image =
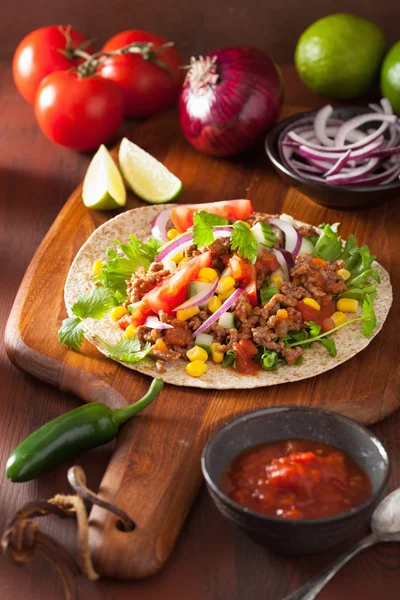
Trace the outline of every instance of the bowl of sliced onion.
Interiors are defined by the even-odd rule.
[[[330,207],[342,209],[367,208],[400,197],[400,119],[394,113],[388,100],[384,98],[380,104],[372,104],[367,107],[358,107],[354,106],[334,108],[328,105],[319,110],[310,111],[297,114],[282,121],[271,130],[266,139],[266,152],[276,170],[282,179],[318,203]]]

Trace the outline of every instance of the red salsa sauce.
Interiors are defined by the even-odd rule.
[[[367,473],[348,455],[335,447],[323,443],[299,439],[294,439],[254,446],[235,457],[222,476],[221,490],[237,503],[259,513],[286,519],[314,519],[337,515],[360,505],[370,497],[372,492],[371,481]]]

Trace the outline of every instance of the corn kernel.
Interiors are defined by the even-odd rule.
[[[194,360],[196,361],[190,362],[186,365],[186,371],[190,376],[195,377],[200,377],[206,372],[208,367],[207,366],[205,362],[198,360]]]
[[[162,338],[158,338],[155,343],[153,348],[161,352],[168,352],[168,348],[166,344]]]
[[[320,304],[313,299],[311,298],[304,298],[303,303],[319,311],[321,307],[320,308]]]
[[[350,278],[351,274],[348,270],[343,268],[344,269],[339,269],[336,271],[336,275],[341,277],[344,281],[346,281]]]
[[[179,235],[179,232],[175,229],[173,228],[167,231],[167,237],[169,240],[173,240],[175,238]]]
[[[335,311],[330,317],[334,323],[336,327],[346,322],[347,321],[347,317],[346,316],[343,312],[339,311]]]
[[[356,313],[358,309],[359,304],[357,300],[353,299],[346,298],[342,298],[337,302],[336,306],[337,310],[346,313]]]
[[[235,292],[235,288],[232,288],[226,292],[222,294],[219,294],[218,297],[221,302],[223,302],[228,298]]]
[[[221,346],[218,342],[214,342],[211,346],[211,354],[212,358],[215,363],[220,363],[222,362],[224,357],[224,353],[219,351]]]
[[[218,285],[216,289],[217,294],[223,294],[235,286],[235,282],[234,278],[230,276],[225,276],[227,277],[223,277],[219,280]]]
[[[199,277],[207,279],[210,282],[214,281],[218,276],[218,274],[216,270],[212,268],[208,267],[204,267],[206,268],[202,268],[199,272]]]
[[[184,256],[183,252],[179,252],[175,257],[174,256],[172,260],[177,264],[182,260],[183,260]]]
[[[176,314],[177,314],[177,319],[180,321],[185,321],[191,318],[199,313],[200,311],[199,307],[194,307],[188,309],[178,310]]]
[[[104,265],[102,261],[100,260],[95,260],[92,267],[92,271],[94,275],[99,275]]]
[[[189,258],[188,257],[184,257],[180,262],[179,260],[178,267],[184,266],[183,265],[189,261]]]
[[[187,354],[187,358],[192,362],[195,361],[199,361],[206,362],[208,358],[208,354],[206,350],[201,347],[197,346],[194,346],[194,347],[187,351],[186,356]]]
[[[136,329],[135,325],[131,324],[126,328],[125,333],[125,335],[128,337],[134,337],[136,333]]]
[[[123,316],[128,313],[127,309],[123,306],[117,306],[110,312],[112,320],[117,321]]]
[[[271,278],[278,290],[280,290],[281,286],[283,282],[282,277],[278,274],[274,274],[276,275],[272,275]]]
[[[210,282],[209,280],[203,277],[198,277],[197,282],[209,284]]]
[[[276,314],[277,318],[280,320],[284,320],[288,319],[288,313],[286,309],[279,309]]]
[[[214,313],[221,307],[222,303],[222,301],[218,297],[214,295],[209,301],[208,304],[208,309],[213,313]]]

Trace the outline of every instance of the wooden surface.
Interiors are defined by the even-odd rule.
[[[292,62],[296,42],[301,33],[314,21],[332,13],[349,12],[371,20],[380,26],[386,35],[389,46],[399,39],[398,19],[399,15],[398,3],[393,0],[332,0],[299,2],[295,0],[217,0],[203,0],[199,2],[192,0],[169,2],[154,0],[139,1],[121,0],[111,3],[107,0],[71,0],[67,3],[57,0],[42,0],[35,2],[33,11],[31,0],[4,0],[0,28],[1,35],[0,58],[10,58],[21,38],[31,31],[44,25],[70,23],[91,38],[96,38],[97,48],[117,32],[129,29],[146,29],[174,40],[186,61],[193,55],[198,55],[229,45],[252,44],[266,51],[278,62]]]
[[[129,597],[136,592],[142,598],[168,597],[185,598],[188,594],[196,598],[244,598],[252,596],[274,600],[280,598],[327,563],[335,552],[305,559],[284,559],[273,555],[256,546],[219,517],[203,490],[180,537],[178,545],[165,569],[152,579],[134,584],[125,584],[102,581],[96,584],[82,582],[81,590],[85,597],[102,598]],[[34,249],[68,193],[82,176],[89,159],[55,147],[41,137],[35,126],[28,107],[16,98],[11,83],[3,76],[5,92],[1,100],[3,119],[0,132],[7,141],[8,154],[1,149],[2,180],[1,215],[2,219],[1,304],[5,317],[9,309],[19,281]],[[10,451],[22,437],[49,419],[76,405],[74,399],[22,375],[12,368],[2,355],[0,364],[3,386],[1,427],[2,467]],[[332,583],[320,598],[352,598],[359,594],[372,599],[379,589],[380,596],[390,598],[400,581],[399,567],[400,557],[399,548],[386,546],[366,553],[359,558]],[[2,585],[0,589],[5,598],[20,598],[29,590],[32,597],[51,598],[62,597],[57,577],[41,560],[35,566],[18,572],[1,563]],[[47,497],[68,488],[65,479],[66,466],[37,481],[18,486],[2,481],[1,488],[2,507],[2,525],[16,507],[38,495]],[[368,213],[343,215],[337,212],[326,215],[330,218],[344,218],[349,231],[353,230],[374,248],[373,233],[382,241],[383,220],[391,221],[393,229],[398,225],[398,211],[393,206],[375,209]],[[398,450],[396,446],[396,416],[374,428],[391,453],[394,465],[391,487],[399,486]],[[80,462],[89,472],[89,484],[96,488],[112,448],[106,447],[85,455]],[[382,391],[394,382],[394,373],[386,370],[394,348],[382,343],[373,354],[372,363],[381,361],[379,369],[382,374]],[[349,397],[358,390],[365,391],[366,403],[376,392],[357,370],[347,371]],[[307,105],[310,101],[290,70],[285,70],[287,85],[287,99],[296,98],[296,103]],[[47,526],[51,533],[73,548],[73,529],[70,524],[50,522]],[[290,206],[290,196],[284,209],[312,221],[314,206],[304,198],[299,205]],[[386,267],[392,268],[396,249],[387,240],[379,245],[379,256]],[[190,391],[183,395],[185,405],[189,404],[193,419],[208,398],[204,392],[195,405]],[[138,484],[156,455],[151,447],[146,453],[147,463],[139,469],[132,464]],[[51,271],[65,268],[64,259],[56,257],[54,262],[44,274],[44,282]],[[250,197],[259,190],[258,176],[249,179]],[[169,413],[165,402],[159,413],[172,422],[175,416]],[[55,368],[45,373],[53,379],[59,376]],[[75,366],[67,360],[62,375]],[[283,191],[276,200],[278,210],[285,195]],[[236,164],[240,175],[248,167]],[[336,377],[328,381],[331,389],[336,385]],[[174,452],[171,447],[165,457],[166,462]],[[216,395],[214,407],[222,400]],[[61,313],[54,316],[55,321],[62,318]],[[114,377],[114,373],[105,372],[106,377]],[[389,400],[387,392],[382,405]],[[127,123],[126,132],[133,129]],[[39,337],[43,333],[38,323]],[[165,499],[160,493],[160,503]],[[69,181],[72,172],[74,181]]]

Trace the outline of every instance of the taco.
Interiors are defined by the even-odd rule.
[[[150,206],[127,211],[110,220],[96,230],[79,251],[71,267],[65,286],[65,299],[68,316],[59,332],[60,342],[78,350],[84,336],[104,354],[130,368],[151,376],[162,375],[165,381],[173,384],[214,389],[253,388],[300,380],[320,374],[346,361],[366,347],[383,326],[392,302],[392,290],[388,273],[374,258],[367,246],[358,247],[353,235],[345,243],[337,234],[338,224],[314,226],[297,221],[288,215],[272,215],[254,211],[249,200],[239,200],[212,204],[190,205]]]

